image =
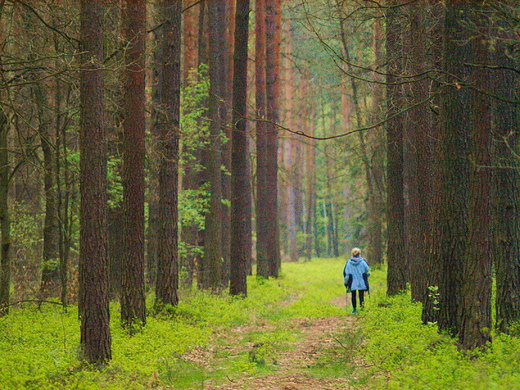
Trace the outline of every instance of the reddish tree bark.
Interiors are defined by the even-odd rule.
[[[387,85],[388,116],[387,127],[387,246],[388,275],[387,280],[387,292],[390,296],[406,290],[405,242],[404,225],[403,148],[403,119],[399,112],[404,105],[402,88],[398,82],[403,70],[403,45],[401,33],[402,29],[402,20],[401,7],[391,7],[387,9],[386,47],[388,68]],[[397,5],[400,0],[390,0],[389,5]]]
[[[266,218],[266,236],[267,253],[269,264],[269,276],[277,278],[281,263],[279,244],[278,209],[278,135],[277,126],[279,122],[280,78],[281,23],[281,0],[266,0],[266,50],[265,61],[266,83],[266,114],[267,120],[265,153],[267,158],[266,165],[266,185],[263,190],[266,194],[266,214],[262,217]]]
[[[256,167],[256,232],[257,240],[256,244],[257,260],[257,275],[267,278],[270,274],[269,267],[268,238],[267,232],[268,228],[267,218],[268,208],[267,210],[268,195],[266,190],[267,182],[267,138],[265,117],[266,113],[266,95],[265,52],[266,48],[265,17],[265,0],[256,0],[255,5],[255,83],[256,114],[258,119],[256,123],[256,150],[257,154]]]
[[[203,283],[203,287],[217,291],[221,289],[223,268],[222,259],[222,173],[221,169],[222,163],[222,144],[221,139],[225,116],[225,106],[222,101],[225,94],[225,57],[226,53],[221,40],[224,35],[225,25],[225,2],[210,1],[208,5],[209,9],[209,50],[210,82],[209,101],[210,131],[210,144],[207,153],[207,163],[206,168],[210,194],[209,210],[206,215],[205,228]]]
[[[145,292],[144,285],[144,209],[145,191],[144,170],[145,148],[145,32],[146,22],[146,0],[126,0],[123,9],[123,35],[126,49],[124,58],[125,64],[123,94],[123,206],[124,222],[122,282],[121,303],[121,317],[123,325],[131,331],[134,326],[143,326],[146,322]]]
[[[492,264],[490,253],[491,245],[491,176],[491,156],[490,152],[491,142],[491,99],[489,94],[473,90],[471,98],[471,143],[469,151],[469,159],[471,163],[469,183],[469,211],[468,216],[469,232],[465,262],[463,268],[462,300],[458,315],[460,324],[459,340],[463,349],[484,348],[491,339],[490,333],[491,329]],[[476,36],[471,41],[471,55],[472,63],[486,65],[489,61],[488,43],[489,31],[487,27],[490,23],[486,16],[490,11],[490,7],[485,5],[475,5],[470,16],[473,27],[473,32]],[[489,71],[484,67],[471,67],[472,82],[476,89],[488,90]]]
[[[233,74],[232,147],[232,187],[231,210],[230,294],[247,296],[247,278],[248,266],[251,256],[252,243],[251,232],[251,218],[252,214],[251,203],[251,185],[248,160],[247,119],[247,73],[248,55],[249,19],[250,5],[249,0],[244,0],[237,3],[235,23],[235,41]]]
[[[428,243],[427,238],[430,232],[430,215],[429,198],[432,193],[430,170],[432,163],[432,157],[429,146],[431,135],[428,118],[429,111],[427,104],[423,103],[409,111],[409,125],[410,143],[409,154],[412,161],[412,167],[409,178],[410,182],[408,186],[408,202],[410,209],[409,229],[410,233],[409,242],[410,254],[411,292],[413,300],[425,303],[428,297],[428,273],[424,271],[427,269]],[[425,76],[421,76],[427,69],[428,64],[424,60],[427,56],[427,46],[426,24],[425,15],[429,6],[422,1],[409,6],[411,22],[410,35],[410,75],[420,78],[410,85],[410,94],[413,100],[412,105],[427,101],[428,96],[428,85],[429,81]]]
[[[111,340],[109,314],[107,256],[107,214],[106,151],[104,135],[103,80],[103,62],[104,54],[103,15],[104,9],[102,0],[82,0],[81,5],[81,22],[82,70],[80,74],[80,95],[81,101],[80,124],[80,191],[81,195],[80,214],[80,226],[79,294],[79,312],[81,323],[81,345],[85,359],[91,364],[104,365],[111,359]]]
[[[159,173],[159,195],[157,272],[156,289],[156,306],[169,305],[176,305],[178,301],[178,230],[177,226],[178,218],[178,179],[180,100],[180,83],[181,75],[180,62],[181,46],[181,2],[177,0],[163,0],[161,4],[161,14],[163,21],[162,47],[161,54],[162,71],[160,73],[160,81],[161,85],[160,96],[161,108],[159,124],[159,151],[161,158]]]
[[[444,242],[441,247],[440,257],[443,261],[440,265],[439,291],[440,297],[438,325],[440,329],[457,337],[460,327],[458,311],[461,303],[462,273],[466,251],[468,232],[467,214],[468,210],[468,179],[469,175],[468,146],[470,125],[468,116],[471,111],[470,102],[470,89],[462,84],[462,80],[467,80],[469,68],[463,65],[470,62],[469,33],[467,26],[470,3],[451,0],[446,5],[444,23],[445,47],[444,70],[451,76],[446,80],[449,85],[443,95],[442,110],[444,124],[443,155],[444,171],[443,184],[444,188],[441,223]]]

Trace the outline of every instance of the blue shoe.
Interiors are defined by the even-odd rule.
[[[355,308],[352,312],[352,314],[356,314],[357,312],[357,311]]]

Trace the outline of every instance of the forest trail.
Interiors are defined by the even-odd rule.
[[[325,378],[313,376],[308,368],[317,364],[320,357],[333,348],[348,348],[338,340],[337,336],[345,332],[355,334],[358,330],[356,322],[358,321],[356,316],[347,314],[342,316],[309,318],[293,318],[286,325],[291,331],[299,335],[298,340],[292,343],[290,349],[282,351],[276,358],[276,370],[261,376],[253,376],[245,374],[243,376],[235,375],[228,377],[225,383],[214,384],[208,381],[198,389],[213,390],[313,390],[354,389],[350,384],[352,379],[348,376],[338,378],[334,377]],[[217,336],[220,340],[218,348],[224,348],[228,350],[230,356],[238,354],[246,349],[254,352],[255,344],[241,342],[245,337],[253,332],[266,332],[272,330],[273,324],[259,324],[245,327],[238,327]],[[215,365],[215,356],[219,354],[210,350],[205,353],[203,358],[199,353],[198,359],[203,359],[210,365]],[[345,296],[339,296],[330,302],[341,307],[345,307]],[[362,362],[349,362],[350,366],[362,366]],[[352,373],[353,369],[348,369],[344,371]],[[222,346],[223,337],[225,339],[224,346]]]

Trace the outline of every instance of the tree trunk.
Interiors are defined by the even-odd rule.
[[[251,256],[252,244],[251,229],[252,225],[251,184],[248,162],[248,146],[246,121],[247,109],[247,78],[249,22],[250,5],[249,0],[244,0],[237,3],[235,23],[235,41],[233,74],[232,147],[232,186],[231,213],[230,294],[247,296],[247,280],[248,266]]]
[[[266,154],[267,158],[266,171],[266,186],[263,190],[266,194],[266,217],[267,238],[266,242],[269,262],[269,276],[277,277],[281,265],[278,220],[278,138],[277,125],[279,121],[280,77],[281,22],[281,0],[266,0],[266,54],[265,58],[266,70],[266,116],[268,121],[266,131]]]
[[[159,150],[161,158],[159,172],[159,195],[157,272],[156,291],[156,306],[169,305],[176,305],[178,301],[177,291],[178,287],[178,190],[178,175],[180,103],[180,87],[181,71],[180,67],[181,39],[181,2],[177,0],[164,0],[161,4],[161,14],[163,18],[162,51],[162,71],[160,72],[161,94],[160,98],[161,106],[159,125]]]
[[[80,214],[81,227],[80,232],[80,251],[79,274],[80,288],[79,311],[81,322],[81,344],[85,359],[91,364],[104,366],[111,358],[111,341],[108,292],[107,253],[107,211],[106,150],[104,137],[103,78],[104,39],[103,30],[103,1],[82,0],[81,8],[82,70],[80,74],[80,94],[81,98],[80,125],[80,191],[81,195]]]
[[[441,270],[441,277],[439,285],[440,302],[439,307],[439,326],[441,330],[449,332],[455,337],[458,333],[460,328],[457,313],[461,303],[462,273],[466,251],[467,234],[468,190],[469,165],[468,158],[469,121],[470,105],[470,91],[468,87],[461,85],[468,75],[468,68],[463,65],[469,63],[469,33],[467,28],[460,24],[468,22],[469,4],[453,0],[446,2],[445,29],[446,45],[445,50],[444,69],[450,76],[447,81],[448,85],[443,95],[444,135],[444,177],[443,181],[444,187],[442,222],[444,243],[439,257],[444,261],[440,266]]]
[[[409,233],[411,288],[412,300],[425,303],[428,297],[428,274],[426,270],[428,247],[427,237],[430,232],[430,210],[428,201],[432,193],[430,170],[432,159],[429,146],[429,140],[431,136],[431,132],[428,126],[428,115],[429,111],[426,102],[428,95],[428,79],[423,75],[428,65],[424,60],[427,56],[426,46],[428,42],[426,32],[425,16],[428,5],[423,1],[409,5],[410,15],[410,74],[417,79],[410,86],[410,93],[412,97],[412,104],[423,103],[409,110],[410,157],[413,161],[413,169],[410,177],[408,202],[411,216]]]
[[[206,216],[204,251],[204,268],[203,283],[204,287],[216,291],[220,291],[222,280],[222,206],[222,174],[221,170],[222,160],[222,144],[221,139],[225,116],[225,108],[222,102],[224,94],[225,76],[224,71],[225,51],[220,38],[224,35],[225,23],[225,2],[209,1],[209,50],[210,82],[209,105],[210,127],[210,144],[207,153],[207,171],[210,195],[209,209]]]
[[[399,83],[403,68],[402,14],[401,7],[390,7],[387,11],[386,17],[387,23],[386,30],[387,74],[387,99],[388,103],[387,140],[387,256],[388,267],[387,290],[388,295],[394,295],[406,289],[405,242],[404,225],[403,162],[403,117],[399,112],[404,106],[402,89]],[[390,0],[389,5],[397,5],[400,0]]]
[[[144,276],[144,207],[145,191],[144,170],[145,148],[145,46],[146,4],[145,0],[126,0],[123,9],[123,35],[126,46],[124,79],[123,106],[123,205],[124,224],[121,310],[121,318],[123,325],[132,333],[135,327],[145,326],[146,320],[146,314]]]
[[[43,112],[48,105],[44,98],[44,91],[41,90],[42,86],[37,86],[40,104],[40,117],[42,120],[39,127],[39,132],[43,154],[44,166],[44,182],[45,212],[43,234],[43,242],[42,271],[40,293],[41,297],[57,297],[59,293],[60,285],[59,250],[59,240],[57,199],[55,154],[56,146],[55,140],[56,136],[50,132],[51,123],[49,119],[49,114]]]
[[[222,93],[221,99],[222,109],[222,131],[226,139],[222,146],[222,195],[223,199],[222,208],[222,285],[227,286],[230,280],[231,221],[231,209],[230,205],[232,194],[232,179],[230,175],[232,168],[232,126],[231,121],[233,73],[232,62],[233,43],[234,39],[232,34],[235,28],[230,25],[234,22],[234,8],[231,3],[235,0],[223,0],[222,22],[221,31],[224,31],[219,37],[220,42],[217,46],[222,48],[223,53],[222,68],[222,73],[224,77],[220,80]]]
[[[267,147],[267,125],[265,121],[266,109],[266,84],[265,63],[266,39],[265,0],[256,0],[255,5],[255,74],[256,114],[258,118],[256,125],[256,150],[257,154],[256,167],[256,229],[257,275],[267,278],[270,274],[269,269],[268,236],[267,210],[268,194],[266,190],[267,182],[267,171],[268,159],[266,147]]]
[[[463,268],[462,300],[459,309],[460,332],[459,337],[462,348],[467,349],[484,348],[491,339],[490,333],[491,326],[492,264],[490,255],[491,245],[491,197],[491,157],[490,153],[491,139],[491,102],[488,94],[472,90],[472,104],[470,117],[471,123],[471,143],[469,152],[470,166],[469,201],[469,211],[468,215],[469,229],[466,256]],[[471,12],[472,27],[477,29],[471,42],[471,58],[473,63],[478,65],[470,70],[474,87],[488,91],[489,71],[484,67],[479,67],[480,64],[485,65],[489,63],[488,40],[489,32],[488,25],[489,21],[485,15],[490,13],[489,6],[481,5],[475,5]]]
[[[429,199],[428,206],[431,210],[430,232],[427,236],[426,246],[428,251],[424,272],[427,276],[426,284],[428,288],[428,298],[423,304],[422,320],[424,324],[437,322],[439,313],[438,292],[441,274],[440,270],[443,259],[442,251],[445,245],[442,226],[444,191],[443,182],[444,173],[443,154],[443,148],[445,133],[442,127],[443,121],[442,111],[439,113],[440,99],[438,95],[428,103],[431,113],[428,117],[428,125],[431,131],[431,137],[428,147],[432,156],[430,171],[431,179],[432,195]],[[442,42],[444,14],[444,7],[439,0],[430,5],[429,13],[430,27],[426,35],[431,37],[429,48],[432,60],[429,67],[435,69],[442,69],[444,54],[444,46]],[[442,87],[440,81],[433,81],[430,87],[429,94],[435,96]]]

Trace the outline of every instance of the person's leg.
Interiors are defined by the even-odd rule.
[[[352,299],[353,313],[357,311],[357,305],[356,294],[356,290],[353,290],[352,293]]]
[[[364,307],[364,293],[365,291],[363,290],[359,290],[359,301],[361,309],[365,308]]]

